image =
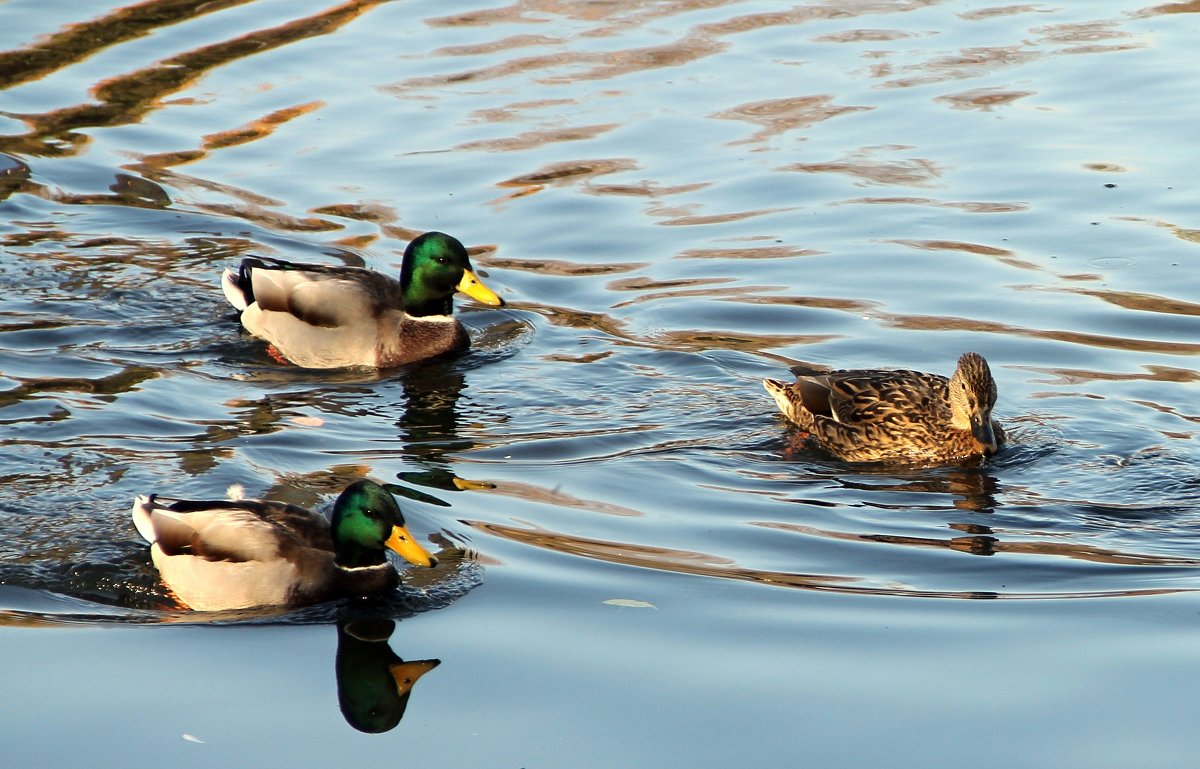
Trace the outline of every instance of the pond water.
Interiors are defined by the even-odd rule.
[[[730,765],[1065,767],[1189,766],[1200,748],[1186,683],[1200,677],[1200,475],[1199,471],[1200,228],[1195,181],[1200,3],[1111,0],[1068,4],[858,0],[790,4],[704,0],[434,3],[150,0],[133,6],[8,0],[0,12],[0,602],[0,742],[11,766],[297,766],[696,767]],[[400,485],[409,528],[441,558],[385,600],[212,616],[173,611],[127,514],[137,492],[212,499],[239,482],[249,493],[322,508],[359,476]],[[406,242],[431,228],[459,236],[506,308],[457,302],[475,345],[467,354],[392,371],[307,371],[280,365],[239,328],[217,285],[220,271],[248,253],[396,271]],[[797,365],[909,367],[948,374],[966,349],[990,360],[1012,446],[986,463],[928,468],[853,467],[799,449],[759,382]],[[404,698],[379,683],[399,658],[421,677]]]

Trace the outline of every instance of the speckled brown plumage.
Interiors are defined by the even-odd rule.
[[[763,384],[785,416],[809,434],[818,447],[841,459],[856,462],[933,463],[994,454],[1005,443],[1005,433],[991,415],[997,396],[995,383],[984,357],[971,352],[962,355],[952,378],[909,370],[840,370],[817,375],[799,376],[793,384],[767,378]]]

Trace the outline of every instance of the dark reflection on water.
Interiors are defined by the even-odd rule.
[[[742,566],[721,556],[705,553],[644,546],[629,543],[591,540],[542,529],[524,529],[469,520],[467,524],[489,533],[529,545],[620,564],[685,574],[759,583],[769,586],[795,588],[818,591],[922,598],[989,599],[1065,599],[1131,597],[1192,591],[1196,588],[1153,588],[1033,593],[981,591],[947,591],[923,590],[901,585],[885,586],[860,585],[857,577],[759,570]],[[957,537],[943,542],[929,539],[887,537],[879,535],[844,535],[782,524],[760,524],[767,528],[781,529],[802,534],[922,547],[944,547],[961,552],[979,555],[990,555],[1003,549],[994,538],[977,536]],[[1200,564],[1199,560],[1181,561],[1096,552],[1083,552],[1080,547],[1013,547],[1012,552],[1048,554],[1112,563],[1193,567]]]
[[[392,650],[389,641],[396,624],[388,619],[359,618],[337,623],[338,639],[335,665],[339,706],[348,724],[357,730],[368,733],[386,732],[396,727],[405,714],[413,687],[419,678],[441,664],[437,659],[404,661]]]

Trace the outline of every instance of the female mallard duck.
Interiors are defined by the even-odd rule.
[[[503,300],[474,276],[466,249],[458,240],[441,232],[428,232],[411,241],[405,250],[399,281],[365,268],[296,263],[260,257],[246,257],[237,270],[227,268],[222,277],[222,289],[232,305],[241,312],[241,323],[248,332],[269,342],[281,358],[306,368],[335,368],[357,366],[384,368],[398,366],[469,347],[469,339],[461,324],[452,316],[452,297],[456,289],[489,306],[503,306]]]
[[[970,351],[961,356],[952,378],[908,370],[840,370],[818,375],[799,376],[793,384],[765,378],[764,385],[786,417],[810,434],[820,447],[842,460],[869,462],[940,462],[996,453],[1005,441],[1004,429],[991,416],[998,390],[984,357]]]
[[[347,596],[387,591],[398,585],[398,575],[385,556],[385,545],[413,564],[429,567],[437,562],[405,529],[403,515],[391,494],[378,484],[363,479],[347,487],[335,502],[331,521],[307,509],[279,502],[247,499],[195,501],[138,495],[131,512],[137,530],[151,545],[152,560],[164,583],[187,608],[206,611],[272,606],[295,607]]]

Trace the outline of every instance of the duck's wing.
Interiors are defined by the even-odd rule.
[[[838,422],[848,425],[862,425],[911,420],[931,417],[942,418],[946,410],[946,389],[948,380],[941,376],[908,370],[857,370],[833,372],[827,376],[809,378],[819,381],[808,384],[808,390],[822,393],[827,407],[824,414]]]
[[[286,313],[305,323],[322,328],[336,328],[371,322],[386,310],[402,308],[401,292],[399,282],[382,274],[362,268],[292,263],[255,257],[243,260],[238,285],[249,288],[246,298],[257,303],[261,311]]]
[[[134,507],[133,517],[139,531],[146,540],[157,544],[165,555],[191,555],[205,560],[230,562],[267,561],[288,556],[300,550],[314,549],[332,552],[328,521],[302,508],[278,503],[255,500],[223,501],[193,501],[154,497],[139,497]]]

